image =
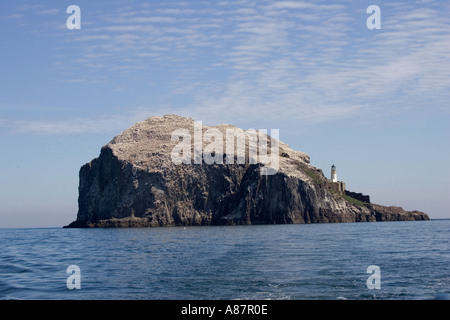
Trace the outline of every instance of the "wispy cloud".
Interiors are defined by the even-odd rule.
[[[370,31],[365,27],[366,8],[355,8],[347,3],[292,1],[223,1],[203,3],[175,3],[137,4],[132,7],[123,7],[96,17],[87,15],[82,31],[67,38],[79,52],[72,63],[78,64],[81,74],[74,74],[74,79],[92,84],[103,82],[117,88],[116,79],[121,77],[129,80],[128,86],[134,85],[130,72],[161,84],[171,99],[178,100],[187,97],[185,105],[173,102],[156,109],[207,119],[216,122],[232,122],[241,118],[251,118],[263,122],[274,121],[290,125],[307,124],[359,117],[377,117],[399,113],[412,108],[425,108],[424,103],[437,105],[449,100],[450,84],[450,23],[444,13],[450,6],[442,2],[438,5],[409,2],[392,2],[382,6],[382,29]],[[144,109],[135,106],[133,115],[111,115],[94,125],[90,121],[77,118],[65,121],[39,120],[16,123],[22,131],[52,133],[103,130],[135,119],[137,115],[145,115]],[[58,10],[39,7],[40,13],[53,14]],[[89,77],[83,76],[89,67]]]
[[[124,111],[120,113],[107,115],[86,117],[68,117],[60,119],[40,119],[16,120],[12,122],[0,121],[0,126],[9,127],[13,133],[20,134],[42,134],[46,135],[63,134],[74,134],[107,133],[118,133],[135,123],[148,117],[149,109],[139,106],[132,110]],[[154,115],[164,115],[162,109]]]
[[[45,10],[40,10],[36,12],[39,15],[55,15],[59,13],[60,13],[60,9],[43,9]]]

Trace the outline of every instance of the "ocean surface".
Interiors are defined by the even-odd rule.
[[[194,299],[401,299],[432,299],[450,296],[450,220],[433,220],[431,221],[288,225],[185,227],[175,227],[131,229],[0,229],[0,299]],[[378,266],[379,273],[367,273],[368,266]],[[78,266],[79,273],[67,272],[68,266]],[[369,289],[377,283],[380,289]],[[80,289],[68,289],[78,284]]]

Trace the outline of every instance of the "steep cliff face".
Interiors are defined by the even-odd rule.
[[[348,201],[340,195],[329,191],[325,186],[325,178],[321,170],[311,165],[307,154],[293,150],[283,142],[278,143],[279,162],[275,174],[261,175],[262,170],[266,170],[272,164],[250,160],[254,146],[247,138],[245,146],[246,162],[238,161],[238,142],[229,150],[225,144],[216,144],[214,149],[211,142],[227,135],[227,130],[237,129],[229,124],[212,127],[197,127],[192,119],[171,115],[162,117],[152,117],[129,128],[101,149],[100,156],[80,168],[79,201],[79,211],[76,220],[67,227],[135,227],[189,225],[250,224],[343,222],[366,221],[428,220],[428,215],[419,211],[408,212],[398,207],[386,207],[372,204],[360,205]],[[174,162],[174,152],[181,145],[180,141],[189,142],[181,153],[184,163]],[[258,131],[257,138],[265,137],[268,141],[268,155],[275,150],[270,137]],[[198,161],[199,149],[201,154],[215,158],[213,162]],[[174,133],[184,130],[180,136],[173,138]],[[207,134],[212,132],[216,135],[211,139]]]

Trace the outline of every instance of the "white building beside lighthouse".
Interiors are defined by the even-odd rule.
[[[338,182],[337,177],[336,168],[334,164],[333,164],[331,168],[331,182]]]

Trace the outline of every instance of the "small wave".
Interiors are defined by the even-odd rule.
[[[10,295],[14,294],[15,293],[19,290],[24,289],[19,286],[3,281],[0,280],[0,299],[10,299]]]
[[[440,293],[436,294],[433,298],[433,300],[450,300],[450,294],[445,292]]]
[[[22,266],[14,264],[0,264],[0,273],[6,274],[11,273],[25,273],[33,271],[29,268]]]

